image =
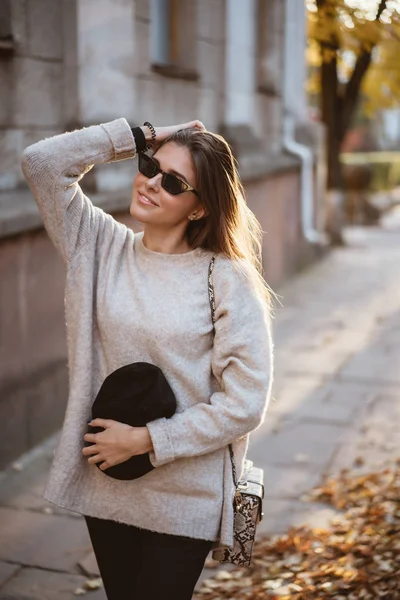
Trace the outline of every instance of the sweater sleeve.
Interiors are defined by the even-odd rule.
[[[133,157],[135,153],[135,144],[131,129],[125,118],[120,118],[113,121],[60,134],[40,141],[25,148],[21,157],[21,167],[37,204],[46,229],[52,241],[66,262],[71,261],[89,240],[94,240],[108,217],[104,211],[94,206],[78,184],[79,180],[96,164],[117,161]]]
[[[153,444],[150,460],[155,468],[180,458],[204,454],[226,446],[258,427],[264,419],[270,396],[273,373],[273,346],[270,327],[270,318],[264,302],[255,292],[250,281],[232,266],[232,261],[219,256],[216,261],[213,275],[216,310],[215,334],[212,359],[212,370],[221,388],[210,396],[209,403],[202,402],[169,418],[157,419],[147,424]]]

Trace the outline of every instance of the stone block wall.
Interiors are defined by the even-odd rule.
[[[0,55],[0,88],[1,92],[0,113],[0,191],[14,189],[24,184],[19,167],[19,157],[24,147],[33,141],[62,130],[64,125],[63,104],[63,78],[64,74],[63,53],[63,0],[13,0],[10,4],[10,26],[13,36],[14,51],[8,56]]]
[[[43,230],[16,236],[2,241],[0,247],[0,358],[0,468],[19,455],[28,450],[51,433],[61,424],[67,395],[66,348],[64,330],[63,298],[64,294],[64,267]]]
[[[300,225],[300,209],[298,199],[299,177],[299,171],[294,170],[275,174],[267,179],[263,179],[249,184],[246,187],[248,202],[258,218],[264,232],[263,243],[263,265],[268,283],[273,287],[278,287],[289,274],[293,273],[296,269],[302,243],[302,237]]]

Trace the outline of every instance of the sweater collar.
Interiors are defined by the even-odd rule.
[[[142,255],[148,258],[168,262],[184,262],[189,261],[203,253],[203,248],[197,248],[184,253],[174,253],[176,254],[157,252],[149,249],[144,245],[143,241],[144,231],[135,233],[134,238],[135,250]]]

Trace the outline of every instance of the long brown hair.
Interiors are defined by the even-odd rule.
[[[243,187],[237,169],[237,163],[227,142],[222,136],[208,131],[202,131],[192,128],[187,128],[175,132],[165,140],[163,144],[170,142],[187,147],[193,160],[197,178],[197,188],[200,194],[200,198],[206,212],[206,216],[197,220],[189,221],[186,233],[188,243],[194,248],[200,247],[216,253],[221,253],[232,259],[235,265],[248,277],[253,281],[256,290],[266,302],[270,313],[272,309],[272,299],[275,295],[264,279],[262,273],[262,261],[261,256],[263,231],[256,217],[247,204]]]

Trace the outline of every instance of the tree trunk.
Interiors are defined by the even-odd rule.
[[[335,188],[341,188],[343,183],[339,157],[341,141],[340,136],[341,125],[340,112],[340,103],[337,90],[338,84],[337,82],[336,59],[328,63],[323,63],[321,71],[322,87],[322,112],[323,118],[326,128],[327,156],[328,168],[328,179],[327,183],[328,189]]]
[[[337,59],[335,55],[329,62],[323,61],[321,68],[321,100],[322,118],[326,128],[327,185],[326,230],[332,244],[337,245],[343,245],[343,239],[342,235],[343,223],[343,178],[340,160],[341,104],[338,87],[337,66]],[[327,50],[336,53],[338,48],[334,39],[331,43],[321,44],[321,53]]]
[[[326,126],[327,189],[326,231],[333,245],[340,245],[344,244],[342,235],[344,211],[343,207],[344,203],[343,178],[341,162],[340,161],[340,151],[341,141],[340,137],[341,125],[341,118],[340,101],[338,93],[337,70],[336,59],[328,63],[323,63],[321,72],[322,84],[322,109],[323,119]]]
[[[326,228],[333,244],[343,244],[342,230],[344,219],[344,185],[340,155],[341,145],[350,126],[356,110],[360,94],[361,84],[371,63],[372,49],[362,52],[358,57],[352,74],[342,94],[339,89],[337,70],[337,53],[339,49],[339,41],[332,36],[331,40],[320,44],[322,58],[321,75],[321,100],[322,118],[326,127],[327,145],[327,167],[328,175],[327,180],[328,196],[327,219]],[[387,4],[387,0],[380,0],[375,20],[379,20]],[[330,18],[335,20],[337,16],[335,10],[329,10],[320,16],[325,19]],[[326,0],[317,0],[317,8],[321,11],[326,8]],[[324,58],[324,53],[327,50],[335,55],[328,63]]]

